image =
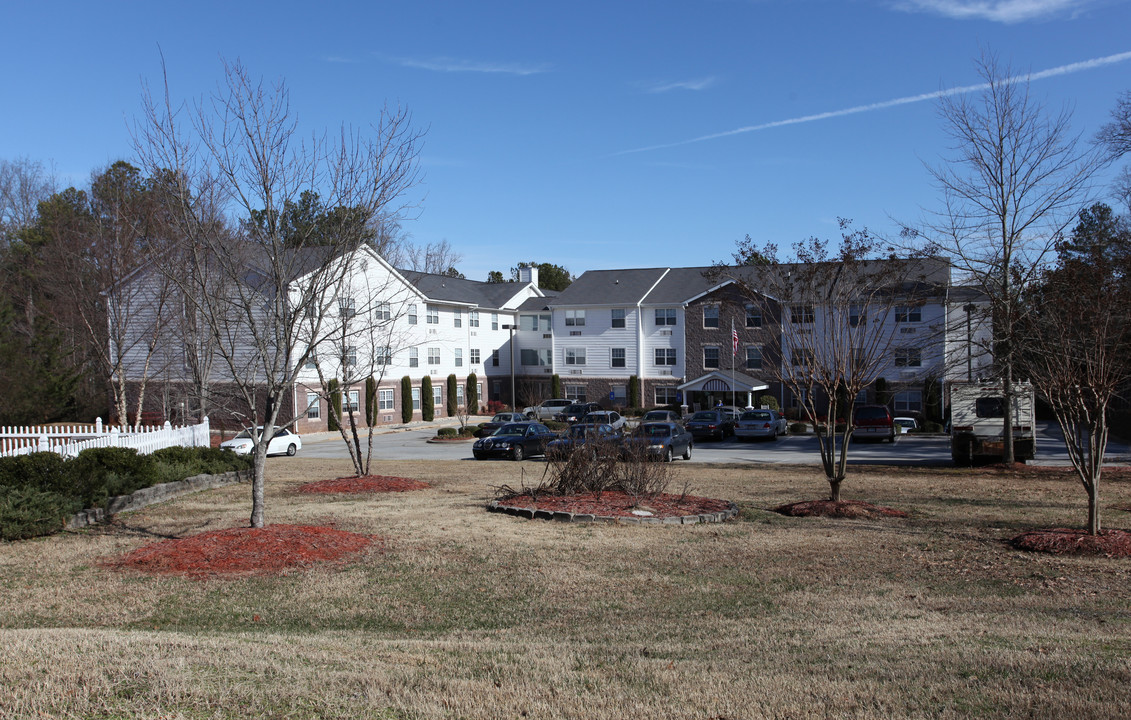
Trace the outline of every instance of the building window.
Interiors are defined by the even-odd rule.
[[[492,353],[492,366],[498,367],[500,363],[500,354],[498,350],[494,350]]]
[[[791,407],[802,407],[805,405],[807,396],[806,394],[806,390],[802,389],[795,393],[791,392],[790,397]]]
[[[672,348],[655,348],[655,365],[660,366],[673,366],[677,364],[676,359],[676,349]]]
[[[421,403],[421,396],[419,387],[413,387],[411,390],[411,396],[414,410],[420,410],[422,406]]]
[[[815,312],[813,306],[809,305],[794,305],[790,307],[791,318],[791,322],[795,324],[812,324],[815,320]]]
[[[312,349],[309,353],[306,360],[304,364],[305,369],[317,369],[317,361],[316,352]]]
[[[613,404],[617,406],[623,407],[627,405],[627,385],[611,385],[612,400]]]
[[[914,322],[921,322],[921,308],[918,306],[895,306],[895,318],[897,323]]]
[[[407,310],[407,317],[409,325],[414,325],[418,323],[417,304],[409,304]]]
[[[551,329],[551,318],[550,314],[530,314],[530,315],[520,315],[519,329],[526,331],[538,331],[549,332]],[[582,318],[582,324],[585,324]]]
[[[747,304],[745,307],[745,326],[748,328],[757,328],[762,326],[762,317],[761,308],[752,304]]]
[[[341,297],[338,299],[339,311],[339,315],[343,318],[350,318],[354,316],[356,311],[354,298],[350,297]]]
[[[679,402],[678,392],[675,387],[657,387],[655,390],[655,403],[657,406],[672,405]]]
[[[655,326],[672,326],[676,325],[676,309],[672,308],[660,308],[655,310]]]
[[[442,398],[443,388],[439,385],[433,385],[433,405],[438,406],[443,404],[443,396]]]
[[[394,391],[391,389],[381,389],[379,392],[379,410],[390,410],[394,409]]]
[[[347,396],[342,399],[346,401],[343,410],[349,413],[355,414],[359,412],[360,408],[360,390],[349,390]]]
[[[432,305],[426,305],[426,324],[439,324],[439,312],[437,307]]]
[[[419,353],[418,348],[409,348],[409,367],[419,367]]]
[[[621,308],[616,308],[611,310],[611,328],[626,328],[626,310]]]
[[[583,348],[567,348],[565,351],[565,365],[586,365],[586,350]]]
[[[849,308],[849,326],[856,327],[865,323],[865,318],[863,314],[862,306],[858,304],[851,304]]]
[[[703,305],[703,328],[719,328],[719,305]]]
[[[463,352],[462,348],[454,348],[454,361],[455,367],[463,367]]]
[[[480,325],[479,312],[474,310],[469,312],[469,326],[477,329]]]
[[[520,364],[524,366],[547,366],[551,365],[551,349],[529,349],[525,348],[520,350]]]
[[[896,413],[916,413],[922,411],[922,391],[916,390],[897,392],[894,395],[894,409]]]
[[[611,367],[616,368],[622,368],[626,367],[626,353],[625,348],[613,348],[611,351]]]
[[[491,330],[499,330],[499,317],[498,313],[491,313]]]
[[[477,385],[477,397],[481,402],[486,400],[484,393],[484,383],[480,382]],[[478,408],[474,408],[474,410],[478,411]]]
[[[807,349],[802,349],[798,348],[791,351],[791,362],[796,367],[807,367],[811,365],[812,361],[812,352]]]
[[[585,326],[585,310],[565,310],[565,326]]]
[[[386,302],[378,303],[375,313],[375,320],[391,320],[391,311],[390,304]]]
[[[708,369],[720,367],[720,362],[719,347],[705,347],[703,350],[703,366]]]
[[[480,349],[469,349],[469,361],[471,365],[478,365],[480,362]]]
[[[307,392],[307,419],[320,419],[320,397],[318,393],[313,393]]]
[[[458,308],[454,310],[453,317],[453,326],[457,328],[462,327],[462,310]]]
[[[457,383],[456,390],[456,402],[457,408],[464,407],[466,403],[465,398],[465,392],[463,384]]]
[[[440,365],[440,348],[427,348],[427,360],[429,365]]]
[[[583,385],[565,385],[564,388],[565,399],[568,399],[574,402],[586,402],[586,387]]]
[[[392,349],[388,346],[376,348],[375,363],[377,365],[388,365],[392,364]]]
[[[896,348],[894,352],[894,363],[895,367],[908,367],[910,368],[921,367],[921,352],[919,348]]]
[[[762,369],[762,353],[760,347],[756,347],[748,346],[746,349],[746,361],[745,365],[746,369],[755,370]]]
[[[357,351],[356,346],[350,345],[345,348],[343,359],[343,365],[352,367],[357,365]]]

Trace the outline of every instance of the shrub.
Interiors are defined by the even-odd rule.
[[[939,433],[943,431],[943,427],[941,423],[936,422],[929,420],[925,420],[922,424],[919,432],[930,433]]]
[[[458,435],[458,429],[453,427],[446,427],[442,428],[439,428],[437,432],[437,437],[441,438],[452,439],[456,438]]]
[[[433,390],[430,376],[426,375],[422,378],[420,391],[421,399],[421,413],[423,421],[430,422],[434,420],[435,408],[433,402]]]
[[[65,461],[57,452],[35,452],[21,456],[0,458],[0,486],[23,488],[32,488],[43,492],[65,490],[68,483],[65,477]]]
[[[799,422],[795,422],[789,425],[789,430],[790,434],[805,434],[808,430],[808,426],[804,423]]]
[[[156,451],[151,456],[161,467],[161,475],[172,479],[163,481],[179,480],[192,476],[202,474],[215,474],[250,469],[253,463],[252,457],[238,455],[231,451],[208,447],[171,447]],[[186,473],[179,477],[166,468],[172,466],[181,466]]]
[[[493,415],[499,412],[503,412],[507,407],[502,401],[492,400],[487,402],[487,410],[488,414]]]
[[[561,380],[559,375],[555,373],[551,377],[551,398],[563,398]]]
[[[474,436],[477,432],[480,429],[481,425],[463,425],[459,430],[459,434],[463,436]]]
[[[470,415],[479,414],[479,401],[477,376],[474,372],[468,375],[466,383],[466,406]]]
[[[765,406],[769,409],[779,411],[780,409],[780,405],[776,397],[770,394],[762,394],[757,401],[757,406]]]
[[[642,404],[640,396],[641,388],[639,378],[635,375],[631,375],[628,381],[627,393],[629,406],[638,407]]]
[[[458,402],[457,391],[458,381],[455,374],[451,374],[447,377],[446,386],[446,408],[448,417],[456,417],[458,410]]]
[[[73,460],[67,463],[66,475],[70,484],[70,491],[65,494],[75,497],[83,503],[83,507],[102,506],[109,497],[126,494],[162,482],[157,462],[151,455],[140,455],[132,448],[110,448],[91,448],[82,452]]]
[[[414,407],[413,407],[411,389],[411,378],[407,375],[401,378],[401,415],[402,423],[408,424],[412,419]]]
[[[563,421],[551,420],[542,421],[546,427],[555,432],[560,432],[569,428],[569,423]]]
[[[331,431],[339,430],[341,428],[342,408],[342,396],[339,390],[339,383],[337,379],[330,379],[326,385],[326,392],[328,399],[327,428]]]
[[[18,540],[55,533],[62,530],[67,518],[82,509],[82,505],[76,500],[54,492],[43,492],[30,487],[6,487],[0,487],[0,539],[7,541]]]

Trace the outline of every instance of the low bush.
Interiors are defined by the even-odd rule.
[[[506,411],[508,407],[505,403],[496,400],[492,400],[487,402],[487,414],[492,415]]]
[[[445,427],[437,429],[437,438],[452,439],[458,437],[458,432],[457,428],[451,427]]]
[[[806,434],[808,430],[807,424],[799,422],[795,422],[789,425],[789,434]]]
[[[66,464],[66,472],[70,482],[70,495],[80,500],[84,507],[102,507],[110,497],[127,494],[161,482],[161,474],[156,460],[151,455],[139,455],[135,449],[110,447],[89,449],[80,453],[78,457]]]
[[[546,427],[555,432],[560,432],[568,429],[570,425],[565,421],[547,420],[542,422]]]
[[[459,434],[465,437],[470,436],[474,436],[481,426],[472,424],[462,426],[459,430]]]
[[[78,501],[55,492],[44,492],[31,487],[22,487],[2,486],[0,490],[0,539],[7,541],[20,540],[54,533],[62,530],[68,518],[83,508]]]
[[[519,491],[506,486],[495,489],[498,495],[503,496],[520,494],[531,495],[559,495],[566,496],[593,493],[599,496],[604,492],[618,491],[629,495],[637,502],[666,492],[671,480],[671,465],[650,454],[644,446],[638,446],[624,453],[620,442],[610,441],[596,442],[572,449],[554,449],[547,454],[546,470],[538,487],[522,487]]]
[[[46,492],[59,492],[65,489],[68,484],[66,479],[65,462],[59,454],[54,452],[38,452],[20,456],[0,458],[0,487],[30,488]]]

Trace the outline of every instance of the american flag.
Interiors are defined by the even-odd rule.
[[[733,350],[732,355],[736,356],[739,348],[739,339],[737,331],[734,326],[733,319],[732,321],[732,334]]]

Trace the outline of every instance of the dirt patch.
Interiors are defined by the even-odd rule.
[[[1011,539],[1010,543],[1015,549],[1061,555],[1075,555],[1115,557],[1131,557],[1131,533],[1121,530],[1106,530],[1094,536],[1081,529],[1054,528],[1026,532]]]
[[[888,517],[905,518],[909,516],[906,512],[861,501],[841,501],[820,500],[797,502],[776,507],[774,511],[783,515],[799,517],[809,517],[814,516],[838,518],[853,518],[876,519]]]
[[[728,501],[687,495],[661,494],[645,499],[638,499],[620,491],[606,491],[599,494],[594,493],[566,496],[539,495],[535,498],[527,494],[499,498],[500,505],[556,512],[566,512],[607,517],[679,517],[725,511],[732,506]]]
[[[298,487],[299,493],[352,494],[390,492],[401,492],[425,489],[431,487],[428,483],[407,478],[375,475],[360,477],[347,477],[308,483]]]
[[[369,546],[377,538],[320,526],[270,525],[263,528],[235,528],[207,532],[181,539],[168,540],[145,546],[105,565],[114,569],[136,570],[156,574],[177,575],[198,579],[222,576],[275,575],[321,563],[336,562]]]

